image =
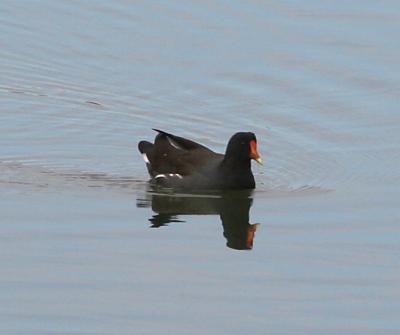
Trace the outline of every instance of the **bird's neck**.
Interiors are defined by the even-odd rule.
[[[251,170],[251,163],[250,159],[239,159],[236,157],[228,157],[226,155],[221,164],[223,169],[226,169],[232,171],[240,171],[242,172],[247,170]]]

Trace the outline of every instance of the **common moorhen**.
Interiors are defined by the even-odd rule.
[[[167,187],[189,189],[214,189],[218,190],[231,189],[255,189],[255,181],[251,169],[251,158],[262,165],[261,158],[257,151],[257,141],[253,132],[239,132],[233,135],[228,143],[225,155],[216,153],[204,146],[195,142],[154,128],[158,133],[153,144],[147,141],[139,141],[138,148],[143,156],[149,173],[154,183]]]

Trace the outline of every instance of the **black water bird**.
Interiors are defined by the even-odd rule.
[[[255,189],[255,182],[251,167],[251,158],[262,165],[261,158],[257,151],[257,141],[253,132],[239,132],[233,135],[228,143],[225,154],[219,154],[198,143],[154,128],[158,133],[153,143],[146,141],[139,142],[138,149],[142,154],[153,182],[164,187],[179,188],[192,190],[203,189],[214,189],[218,190],[235,189]]]

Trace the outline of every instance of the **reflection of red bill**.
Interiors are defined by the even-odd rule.
[[[258,163],[262,165],[263,165],[262,159],[261,158],[257,151],[257,144],[256,140],[251,140],[250,143],[250,158],[255,160]]]
[[[253,245],[254,238],[255,234],[255,230],[256,231],[259,224],[250,224],[247,230],[246,246],[248,249],[252,249]]]

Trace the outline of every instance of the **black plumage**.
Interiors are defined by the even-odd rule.
[[[255,188],[255,181],[251,169],[251,158],[261,163],[261,159],[257,152],[256,146],[257,142],[255,135],[250,132],[240,132],[233,135],[228,143],[225,155],[217,153],[198,143],[154,128],[158,133],[155,139],[154,144],[147,141],[141,141],[138,145],[139,151],[143,154],[148,170],[153,182],[166,187],[190,189],[251,189]]]

